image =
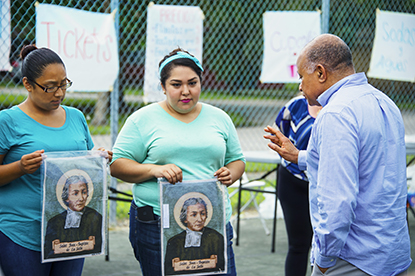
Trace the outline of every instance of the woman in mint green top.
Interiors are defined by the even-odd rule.
[[[198,101],[201,92],[202,68],[198,60],[188,53],[180,49],[176,49],[160,62],[160,76],[161,84],[167,100],[152,104],[142,108],[131,115],[122,129],[113,148],[114,154],[114,160],[111,165],[111,174],[121,180],[133,183],[133,192],[134,198],[130,212],[130,239],[136,257],[140,264],[144,276],[149,275],[154,276],[161,275],[161,257],[159,215],[160,215],[158,178],[163,177],[173,184],[184,180],[201,179],[208,179],[216,176],[221,183],[228,186],[240,178],[245,168],[245,162],[235,128],[229,116],[221,110],[208,104],[203,104]],[[228,275],[236,275],[233,253],[231,245],[232,229],[229,220],[232,212],[230,202],[228,197],[226,211],[227,215],[228,261]],[[143,210],[147,211],[153,209],[153,213],[150,219],[141,217]]]

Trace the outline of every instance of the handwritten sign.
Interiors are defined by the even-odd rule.
[[[145,70],[144,85],[144,102],[156,102],[166,99],[161,88],[159,79],[158,66],[163,57],[169,53],[175,48],[179,47],[189,52],[202,62],[203,40],[203,12],[199,7],[191,6],[157,5],[149,4],[147,11],[147,32]]]
[[[73,85],[70,89],[74,91],[93,92],[98,92],[111,91],[113,84],[117,77],[119,68],[117,39],[114,24],[114,19],[112,15],[100,13],[84,11],[76,9],[47,4],[39,4],[36,8],[36,45],[39,47],[46,47],[52,49],[61,57],[65,64],[68,78],[73,81]]]
[[[396,12],[382,11],[378,9],[376,15],[376,29],[374,42],[370,64],[370,68],[367,74],[369,77],[393,80],[415,82],[415,15]]]
[[[10,51],[11,47],[10,26],[10,0],[0,0],[0,71],[9,70],[11,66],[9,62]]]
[[[263,14],[264,32],[264,53],[260,81],[263,83],[286,83],[299,82],[296,65],[297,57],[304,46],[321,32],[320,21],[320,12],[292,11],[268,11]]]

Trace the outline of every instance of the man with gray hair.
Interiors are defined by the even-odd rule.
[[[314,233],[311,258],[314,265],[313,275],[382,275],[403,275],[411,264],[410,251],[410,242],[406,218],[406,201],[407,195],[406,172],[406,161],[403,120],[398,108],[386,95],[369,84],[364,73],[355,73],[350,49],[344,41],[335,35],[324,34],[317,37],[304,47],[296,62],[301,81],[300,88],[310,105],[323,106],[315,121],[309,143],[306,151],[298,151],[282,133],[271,127],[264,128],[268,134],[263,137],[270,140],[269,147],[277,152],[288,161],[297,163],[301,169],[307,169],[310,183],[309,194],[311,220]]]

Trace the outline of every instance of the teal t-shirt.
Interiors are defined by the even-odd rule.
[[[19,107],[15,106],[11,108],[0,112],[0,154],[5,156],[2,164],[8,164],[20,160],[23,155],[31,153],[37,150],[44,149],[46,153],[52,151],[66,151],[89,150],[94,147],[84,115],[77,109],[70,107],[62,106],[66,113],[66,119],[64,125],[58,128],[48,127],[37,122],[27,115]],[[14,242],[26,248],[37,251],[41,251],[41,190],[40,169],[32,174],[27,174],[5,185],[0,187],[0,230]]]
[[[201,112],[195,120],[190,123],[184,123],[168,114],[158,103],[154,103],[138,110],[129,117],[119,134],[113,149],[113,161],[119,158],[125,158],[145,164],[155,164],[159,165],[174,164],[181,168],[183,173],[183,180],[212,179],[214,174],[218,169],[231,162],[238,160],[245,161],[240,145],[236,130],[231,119],[224,111],[207,104],[203,104]],[[143,182],[134,184],[133,189],[134,200],[138,207],[147,205],[152,206],[155,214],[160,215],[160,191],[156,178]],[[232,212],[229,197],[227,195],[226,212],[228,222]]]

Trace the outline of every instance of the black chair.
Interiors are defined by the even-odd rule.
[[[132,194],[119,191],[115,188],[111,187],[108,187],[112,194],[120,194],[126,196],[126,198],[122,198],[115,196],[110,195],[108,198],[110,200],[127,202],[131,202],[133,200],[133,196]],[[108,261],[109,261],[109,232],[107,229],[106,234],[106,240],[107,238],[106,245],[106,249],[105,260]]]

